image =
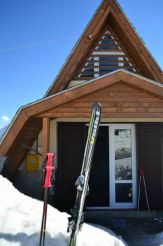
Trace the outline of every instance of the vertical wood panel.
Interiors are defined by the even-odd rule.
[[[146,182],[148,195],[149,197],[149,201],[151,209],[162,209],[162,189],[161,168],[161,153],[160,132],[160,123],[137,123],[137,146],[138,162],[138,166],[139,168],[143,168],[145,174],[145,178]],[[147,208],[144,191],[144,187],[142,185],[141,187],[141,191],[142,191],[141,195],[140,204],[141,209],[147,209]]]
[[[50,122],[49,118],[45,118],[47,117],[43,118],[43,157],[42,155],[43,161],[44,161],[48,152],[49,152],[50,144]]]
[[[56,175],[56,187],[55,202],[55,206],[61,210],[67,211],[74,206],[74,201],[76,193],[75,182],[77,178],[80,174],[81,167],[83,158],[85,141],[84,134],[84,129],[85,123],[63,123],[63,122],[58,124],[58,167]]]

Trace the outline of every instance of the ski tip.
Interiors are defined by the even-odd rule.
[[[95,107],[95,106],[100,108],[101,109],[102,108],[102,104],[96,101],[95,101],[92,106],[92,108]]]

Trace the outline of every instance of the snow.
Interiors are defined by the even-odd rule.
[[[0,174],[0,246],[34,246],[38,245],[40,232],[42,212],[43,203],[42,202],[24,195],[14,188],[12,184],[8,180],[4,178]],[[79,232],[77,243],[77,246],[124,246],[126,245],[121,238],[117,236],[110,230],[104,227],[91,225],[84,223],[81,232]],[[45,245],[52,246],[67,246],[69,236],[66,231],[67,230],[68,214],[59,212],[58,210],[49,205],[48,206],[47,223],[47,227]]]

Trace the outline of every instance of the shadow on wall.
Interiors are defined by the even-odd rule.
[[[31,196],[29,197],[35,198],[41,200],[42,200],[43,196],[43,192],[42,177],[42,171],[32,172],[31,173],[26,171],[21,170],[17,170],[15,173],[13,179],[12,177],[12,182],[13,184],[18,190],[26,195]]]

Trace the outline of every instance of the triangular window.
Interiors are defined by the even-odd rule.
[[[125,50],[120,43],[113,31],[110,27],[107,27],[99,37],[85,61],[78,71],[78,73],[75,77],[74,79],[75,81],[82,80],[89,80],[101,76],[119,69],[125,69],[132,72],[136,72],[136,69],[133,63],[129,58],[127,55]]]

